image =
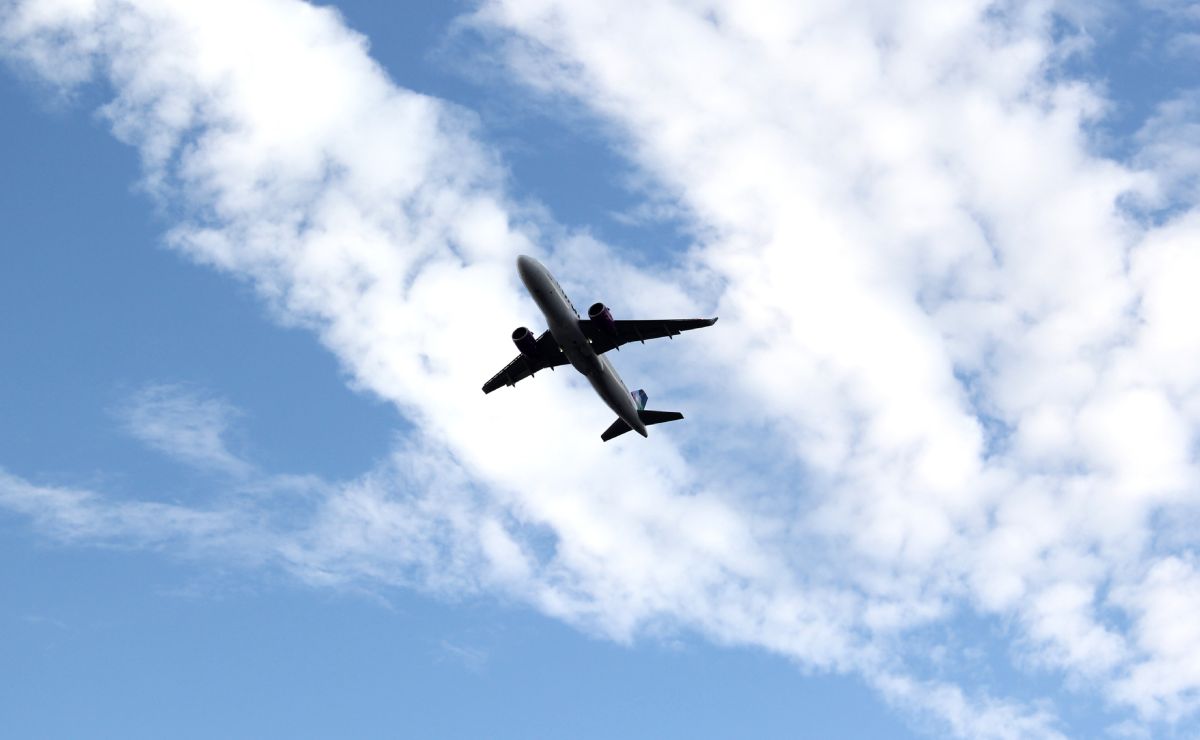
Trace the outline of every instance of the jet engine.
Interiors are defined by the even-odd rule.
[[[601,302],[597,302],[590,307],[588,311],[589,318],[608,336],[615,336],[617,332],[615,322],[610,310]]]
[[[527,358],[532,359],[536,357],[536,339],[528,328],[524,327],[519,327],[512,332],[512,338],[513,342],[521,354]]]

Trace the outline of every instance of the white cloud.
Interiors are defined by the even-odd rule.
[[[682,208],[701,240],[666,280],[640,275],[597,241],[567,234],[552,263],[578,298],[620,285],[631,312],[691,313],[718,302],[719,334],[676,343],[654,374],[688,412],[709,419],[630,445],[601,446],[594,437],[609,420],[582,385],[562,375],[483,398],[477,387],[512,351],[505,337],[514,320],[537,321],[513,280],[512,257],[559,231],[504,195],[502,166],[477,141],[469,113],[394,86],[334,12],[290,1],[18,3],[2,19],[7,52],[53,83],[77,83],[100,70],[117,92],[104,111],[116,134],[142,152],[150,190],[188,210],[168,241],[195,259],[252,281],[282,319],[311,325],[359,385],[395,403],[422,431],[376,469],[349,483],[309,481],[302,511],[154,509],[4,478],[3,502],[65,538],[193,543],[274,564],[312,583],[415,585],[443,591],[502,589],[576,625],[623,640],[660,627],[696,629],[722,643],[766,647],[814,668],[860,672],[894,703],[940,717],[946,733],[980,737],[1056,736],[1053,709],[917,678],[909,635],[965,609],[1015,624],[1017,660],[1082,680],[1148,721],[1185,719],[1193,709],[1200,650],[1172,617],[1171,583],[1186,593],[1194,577],[1186,534],[1165,554],[1148,534],[1155,517],[1182,517],[1195,483],[1194,441],[1200,420],[1187,287],[1200,278],[1188,247],[1200,233],[1191,214],[1152,228],[1122,214],[1119,197],[1146,191],[1147,176],[1091,153],[1083,129],[1104,107],[1092,88],[1046,76],[1056,52],[1048,7],[1039,4],[638,2],[622,8],[545,0],[486,2],[474,23],[498,33],[516,73],[543,92],[573,97],[621,131],[623,151]],[[169,393],[135,429],[158,449],[216,467],[243,464],[221,441],[228,410]],[[1152,137],[1168,148],[1145,164],[1154,179],[1167,174],[1171,137]],[[622,369],[654,366],[650,352],[617,360]]]
[[[1190,352],[1190,327],[1173,328],[1189,315],[1187,249],[1166,244],[1198,235],[1190,217],[1151,229],[1122,214],[1119,197],[1148,194],[1150,184],[1186,160],[1191,112],[1179,112],[1161,151],[1138,173],[1090,152],[1084,126],[1106,107],[1094,89],[1045,74],[1055,58],[1049,6],[1016,3],[1003,11],[961,3],[938,23],[944,3],[807,3],[638,3],[619,11],[552,1],[497,0],[483,5],[476,22],[499,33],[515,69],[538,91],[572,96],[618,126],[635,164],[670,189],[708,237],[696,260],[730,283],[719,309],[732,336],[722,377],[744,377],[742,406],[773,418],[807,463],[834,478],[834,485],[807,491],[823,499],[814,521],[855,546],[855,568],[845,573],[877,595],[908,580],[953,596],[962,577],[986,613],[1018,616],[1034,661],[1090,677],[1116,696],[1112,678],[1133,655],[1125,634],[1108,623],[1104,585],[1139,580],[1146,571],[1151,517],[1195,489],[1195,398],[1186,362],[1155,362],[1156,352]]]
[[[1122,589],[1116,598],[1136,615],[1134,639],[1142,655],[1117,685],[1117,695],[1135,704],[1143,714],[1152,716],[1165,713],[1171,720],[1195,711],[1200,701],[1200,664],[1194,659],[1200,649],[1200,622],[1192,618],[1200,607],[1200,576],[1191,557],[1187,560],[1172,556],[1157,560],[1141,583]]]

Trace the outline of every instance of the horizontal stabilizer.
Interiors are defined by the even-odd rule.
[[[608,441],[631,430],[628,424],[624,421],[618,418],[613,423],[606,431],[602,433],[602,441]]]
[[[643,409],[638,411],[639,419],[646,425],[651,425],[684,419],[682,413],[676,412],[645,410]]]
[[[684,419],[683,415],[679,412],[647,410],[638,410],[639,418],[646,426]],[[608,441],[631,430],[630,426],[618,417],[602,435],[602,441]]]

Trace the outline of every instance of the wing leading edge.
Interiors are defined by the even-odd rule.
[[[624,344],[635,341],[645,342],[646,340],[674,336],[686,331],[711,326],[717,322],[717,317],[709,319],[627,320],[617,320],[613,322],[615,333],[608,333],[603,324],[587,319],[580,319],[580,325],[585,335],[590,339],[595,353],[601,354]]]
[[[485,394],[504,386],[511,386],[541,370],[567,364],[568,361],[550,332],[545,330],[535,342],[535,353],[533,358],[520,354],[489,380],[482,389]]]

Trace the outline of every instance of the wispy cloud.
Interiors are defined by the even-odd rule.
[[[199,510],[183,506],[149,501],[117,501],[88,490],[35,484],[0,469],[0,503],[6,508],[29,517],[37,528],[47,534],[69,542],[110,544],[115,546],[158,548],[181,544],[185,549],[195,544],[202,544],[219,550],[234,549],[232,545],[247,534],[242,520],[231,512]]]
[[[463,666],[466,670],[476,674],[482,673],[486,667],[489,653],[482,649],[445,640],[438,643],[441,654]]]
[[[702,238],[668,279],[643,276],[604,245],[536,219],[504,194],[502,168],[477,140],[469,112],[394,86],[332,10],[281,0],[236,3],[15,3],[2,18],[8,53],[51,81],[77,83],[98,72],[112,83],[116,97],[104,110],[116,134],[142,152],[149,189],[187,212],[168,240],[192,258],[252,281],[280,316],[311,326],[362,386],[395,403],[421,430],[375,469],[350,482],[316,481],[298,512],[261,507],[204,512],[0,479],[0,500],[61,537],[249,554],[315,584],[415,585],[437,591],[502,590],[583,628],[623,640],[661,626],[695,629],[722,643],[763,647],[817,669],[857,671],[895,703],[938,718],[945,732],[976,737],[1054,737],[1061,731],[1052,706],[1001,696],[967,677],[923,680],[912,634],[967,611],[1014,625],[1017,660],[1067,675],[1152,722],[1191,716],[1200,648],[1170,616],[1192,593],[1192,539],[1166,550],[1149,535],[1155,517],[1181,516],[1195,487],[1200,394],[1190,292],[1200,273],[1188,247],[1200,234],[1191,202],[1161,227],[1126,217],[1118,204],[1166,173],[1155,159],[1144,173],[1091,152],[1084,128],[1104,108],[1100,92],[1048,71],[1055,58],[1054,17],[1039,5],[973,3],[707,3],[637,2],[618,14],[591,3],[492,1],[475,17],[529,86],[591,109],[623,135],[622,148]],[[554,260],[573,287],[622,286],[631,313],[720,305],[721,335],[698,352],[679,342],[676,389],[721,435],[693,426],[634,445],[601,447],[555,409],[586,406],[584,388],[549,382],[483,399],[476,388],[510,352],[504,317],[532,317],[512,278],[512,256],[538,249],[538,233],[564,234]],[[256,476],[222,441],[231,412],[198,395],[151,392],[140,438],[186,462]],[[511,420],[534,416],[539,428],[515,440]]]
[[[1190,0],[1140,0],[1140,4],[1147,8],[1158,11],[1182,20],[1191,20],[1200,22],[1200,9]]]
[[[1138,146],[1136,163],[1155,173],[1159,186],[1158,203],[1163,208],[1176,209],[1194,204],[1200,197],[1200,90],[1193,90],[1160,104],[1152,117],[1143,124],[1136,136]],[[1193,40],[1200,42],[1200,34]]]
[[[133,393],[116,411],[128,432],[151,448],[195,467],[243,476],[253,470],[251,465],[230,451],[226,442],[230,424],[238,414],[226,401],[204,396],[194,389],[177,385],[150,384]]]

